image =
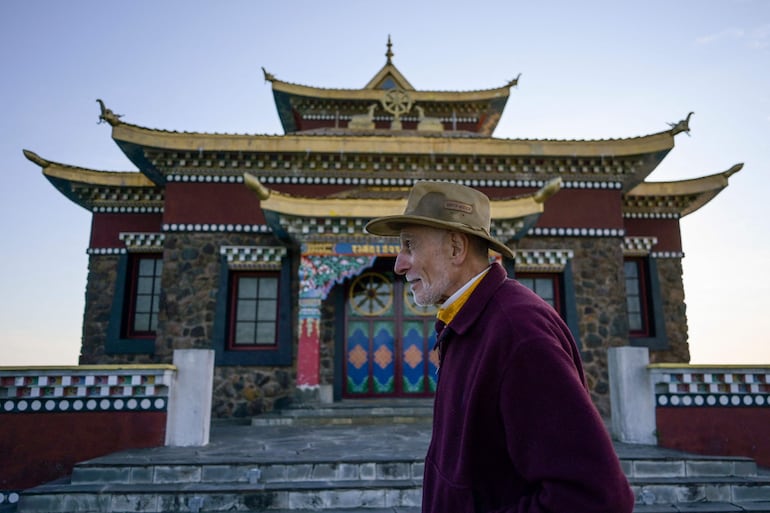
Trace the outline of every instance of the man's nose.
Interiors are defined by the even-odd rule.
[[[397,256],[395,261],[394,270],[396,274],[401,275],[405,275],[409,267],[407,259],[401,251]]]

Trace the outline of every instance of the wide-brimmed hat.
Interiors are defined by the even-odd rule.
[[[490,235],[490,202],[488,197],[480,191],[460,184],[445,182],[420,181],[415,184],[410,192],[404,214],[375,218],[368,222],[365,228],[371,234],[383,236],[399,236],[402,228],[406,225],[420,225],[461,232],[479,237],[487,241],[491,249],[510,259],[514,259],[514,252],[507,246]]]

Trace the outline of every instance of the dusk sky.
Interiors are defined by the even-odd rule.
[[[26,148],[49,160],[97,170],[137,171],[111,138],[110,125],[98,123],[98,97],[127,123],[165,130],[251,134],[282,134],[269,83],[264,82],[262,66],[280,80],[319,87],[361,89],[385,63],[387,36],[392,38],[395,65],[417,90],[460,90],[499,88],[521,73],[518,87],[513,89],[494,137],[532,139],[594,139],[627,138],[661,132],[693,111],[690,134],[677,134],[674,148],[647,181],[690,179],[725,171],[738,162],[746,165],[714,200],[682,220],[684,281],[692,363],[770,364],[770,14],[769,0],[539,1],[401,1],[134,0],[125,2],[6,0],[0,1],[0,234],[0,365],[72,365],[77,362],[82,328],[91,214],[59,193],[21,152]]]

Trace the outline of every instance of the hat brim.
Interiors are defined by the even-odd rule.
[[[371,234],[381,236],[399,236],[404,226],[409,225],[419,225],[448,230],[461,232],[481,238],[488,242],[491,249],[510,259],[514,259],[515,255],[514,251],[501,242],[492,237],[482,230],[477,230],[460,223],[455,223],[437,220],[433,218],[409,215],[396,215],[377,218],[372,220],[365,225],[365,230]]]

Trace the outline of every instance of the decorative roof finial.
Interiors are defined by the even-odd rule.
[[[99,103],[101,112],[100,114],[98,123],[100,124],[106,122],[112,126],[116,126],[120,123],[120,119],[123,115],[116,114],[111,110],[105,107],[104,102],[100,99],[95,100]]]
[[[392,64],[392,58],[394,55],[392,51],[392,44],[390,35],[388,35],[387,50],[386,54],[385,54],[387,58],[387,64]]]
[[[684,132],[689,136],[690,129],[689,124],[690,119],[694,112],[689,112],[686,118],[676,123],[668,123],[671,127],[670,131],[672,136],[673,136],[679,133]]]

